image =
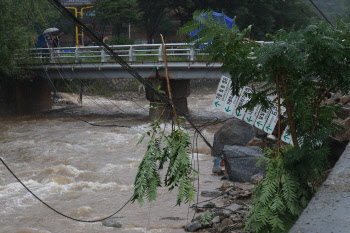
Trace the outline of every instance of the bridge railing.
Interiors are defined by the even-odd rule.
[[[47,48],[43,48],[29,49],[30,58],[31,58],[38,62],[42,61],[46,63],[57,63],[55,62],[64,63],[105,63],[110,61],[110,55],[105,52],[100,46],[86,46],[84,47],[69,47]],[[132,45],[112,45],[110,47],[115,53],[126,61],[131,62],[140,62],[163,61],[163,52],[161,44],[136,44]],[[183,43],[170,43],[166,44],[167,58],[170,61],[203,61],[208,60],[208,54],[201,53],[199,48],[194,48],[191,44]],[[24,59],[22,55],[18,54],[17,59]],[[258,41],[262,44],[273,43],[271,42]]]

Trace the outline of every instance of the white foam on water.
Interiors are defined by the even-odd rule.
[[[111,172],[115,172],[125,169],[135,168],[137,163],[130,163],[128,164],[117,164],[119,165],[113,164],[107,164],[106,166],[101,169],[101,172],[106,172],[110,173]]]
[[[50,231],[37,229],[38,228],[34,228],[26,227],[28,228],[20,227],[14,227],[16,228],[10,227],[5,227],[1,229],[1,233],[51,233]]]

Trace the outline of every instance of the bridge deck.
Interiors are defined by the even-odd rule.
[[[85,79],[107,79],[130,78],[134,78],[118,64],[114,63],[82,63],[80,64],[49,64],[42,66],[43,65],[32,67],[42,77],[47,74],[54,79],[70,78]],[[224,74],[221,70],[222,63],[216,63],[209,65],[205,62],[168,62],[169,73],[170,79],[201,79],[205,78],[210,79],[217,79],[223,75],[229,75],[226,73]],[[137,71],[144,78],[152,77],[156,76],[157,71],[160,76],[165,76],[164,62],[132,62],[128,64]]]

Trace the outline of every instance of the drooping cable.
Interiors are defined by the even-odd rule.
[[[1,157],[0,156],[0,161],[5,167],[20,184],[34,197],[40,202],[47,207],[56,213],[68,219],[79,222],[91,223],[100,222],[112,217],[118,213],[123,209],[125,208],[125,207],[134,197],[144,180],[148,175],[152,167],[152,165],[150,165],[147,171],[142,179],[142,183],[141,181],[139,187],[135,187],[134,193],[132,195],[118,210],[111,214],[105,217],[94,220],[88,220],[78,219],[67,215],[59,211],[44,201],[40,198],[24,184],[14,172],[9,167]],[[163,137],[166,126],[165,122],[164,125],[163,132],[161,137]],[[155,155],[153,158],[153,163],[155,160]],[[168,119],[170,115],[169,113],[167,119]]]
[[[317,6],[313,1],[314,0],[309,0],[310,2],[317,10],[322,16],[326,21],[328,23],[332,26],[334,27],[334,26],[330,21],[325,15]]]
[[[161,93],[152,86],[151,83],[142,77],[119,56],[105,43],[89,28],[77,18],[57,0],[48,0],[54,7],[70,20],[76,25],[84,30],[85,34],[89,36],[91,40],[101,47],[107,53],[127,71],[142,84],[147,87],[157,95],[164,102],[170,104],[167,96]],[[177,112],[183,115],[184,117],[190,124],[199,134],[203,140],[207,145],[209,147],[213,150],[215,149],[201,133],[189,118],[189,117],[180,110],[175,106],[174,106]]]

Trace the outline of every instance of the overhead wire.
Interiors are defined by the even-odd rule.
[[[55,212],[56,213],[68,219],[79,222],[91,223],[100,222],[112,217],[118,213],[123,209],[124,209],[126,205],[132,201],[137,192],[137,191],[141,186],[143,182],[148,175],[152,167],[152,165],[156,158],[156,155],[153,156],[153,161],[150,165],[147,171],[141,181],[139,187],[135,187],[134,191],[131,197],[117,210],[113,213],[105,217],[94,220],[88,220],[78,219],[71,216],[65,214],[59,211],[44,201],[26,186],[5,162],[0,156],[0,161],[18,182],[34,197],[40,202],[48,208]],[[164,123],[163,133],[161,134],[161,138],[163,137],[166,126],[166,123]],[[170,114],[169,112],[167,119],[169,118]]]
[[[129,128],[130,126],[121,125],[117,124],[106,124],[102,125],[90,122],[81,118],[81,117],[74,113],[74,111],[70,108],[69,107],[67,108],[70,112],[70,114],[68,113],[73,119],[79,120],[93,126],[108,127],[125,127]],[[40,59],[41,66],[42,66],[45,72],[46,76],[46,77],[49,81],[49,82],[56,93],[58,93],[58,91],[55,86],[50,77],[50,76],[45,68],[42,60]],[[65,83],[70,91],[73,92],[73,91],[65,81],[65,80],[58,69],[58,73],[59,72],[61,78]],[[37,52],[37,53],[41,54],[38,48],[35,48]],[[31,10],[32,10],[30,7],[28,8]],[[98,106],[99,106],[99,104],[95,104]],[[34,5],[35,7],[35,2]],[[38,8],[37,10],[39,10]],[[39,12],[40,14],[40,11]],[[42,29],[41,30],[42,32]]]
[[[118,114],[116,113],[111,111],[106,107],[103,106],[104,104],[98,97],[98,99],[102,104],[102,106],[94,100],[94,99],[88,96],[86,97],[99,107],[107,111],[112,114]],[[58,72],[61,79],[65,84],[70,91],[70,92],[74,93],[70,86],[65,80],[65,79],[62,75],[58,67],[57,68],[57,64],[56,60],[58,61],[60,60],[58,59],[54,59],[54,64],[56,64],[56,66],[57,72]],[[41,11],[36,5],[35,1],[33,0],[33,6],[36,7],[36,10],[39,14],[44,23],[45,21],[45,20]],[[75,77],[81,82],[83,81],[76,75],[74,69],[72,70]],[[70,76],[65,72],[66,71],[62,68],[63,73],[64,72],[67,78]],[[72,82],[72,83],[78,91],[79,87],[75,86],[75,82]],[[117,106],[115,105],[121,112],[125,113],[124,111]],[[50,31],[49,33],[52,39],[52,34]],[[42,29],[39,25],[40,30],[43,31],[43,27]],[[60,61],[58,64],[62,67]],[[54,56],[54,54],[50,55],[53,56]],[[30,10],[33,10],[30,8],[29,6]],[[55,51],[51,51],[52,53]],[[73,80],[72,78],[69,79]],[[119,113],[118,115],[120,115]],[[33,14],[33,11],[32,12]]]
[[[137,79],[145,86],[149,88],[159,95],[168,105],[170,104],[167,97],[155,90],[153,86],[147,81],[143,78],[135,71],[125,62],[117,55],[103,42],[98,39],[94,34],[95,33],[90,32],[88,28],[77,19],[68,11],[56,0],[47,0],[52,4],[63,14],[68,14],[70,19],[77,24],[82,26],[86,30],[86,34],[90,35],[95,39],[97,39],[98,44],[102,45],[106,52],[109,52],[112,57],[125,69],[130,73]],[[41,199],[28,188],[15,174],[7,165],[1,157],[0,160],[7,169],[24,188],[30,193],[39,201],[46,206],[58,214],[69,219],[80,222],[99,222],[107,219],[113,216],[122,210],[133,198],[138,188],[136,186],[134,193],[126,203],[115,212],[109,216],[95,220],[84,220],[75,218],[62,213],[51,206]],[[184,114],[183,114],[185,118],[190,124],[194,128],[196,136],[197,162],[198,172],[199,170],[198,143],[198,136],[201,136],[204,141],[209,147],[213,149],[211,145],[202,134],[200,129],[195,126],[191,119],[190,119]],[[83,120],[72,111],[72,118],[77,117],[78,119],[95,126],[108,126],[106,125],[99,125]],[[47,78],[55,90],[57,91],[44,66],[41,59],[41,63],[46,73]],[[147,175],[150,169],[150,167],[146,174],[143,178],[144,180]],[[198,179],[198,193],[199,191],[199,177]],[[197,192],[197,206],[198,204],[198,194]],[[181,114],[182,112],[180,111],[174,106]],[[127,126],[118,126],[121,127],[129,127]],[[165,123],[164,128],[163,133],[165,129]]]
[[[309,0],[310,2],[322,16],[326,21],[328,23],[333,27],[335,26],[330,22],[330,21],[321,10],[313,1],[314,0]]]
[[[142,77],[131,67],[119,56],[104,42],[99,38],[98,38],[94,32],[78,19],[70,12],[57,0],[47,0],[58,10],[76,25],[84,30],[85,34],[89,36],[91,40],[101,47],[107,53],[127,71],[135,78],[140,81],[143,85],[149,88],[152,92],[157,94],[161,100],[169,104],[171,104],[169,101],[167,96],[161,93],[157,90],[146,80]],[[175,109],[181,114],[183,115],[186,120],[190,123],[193,128],[198,129],[193,123],[190,118],[174,105]],[[199,134],[204,142],[212,149],[214,149],[205,137],[200,133]]]

